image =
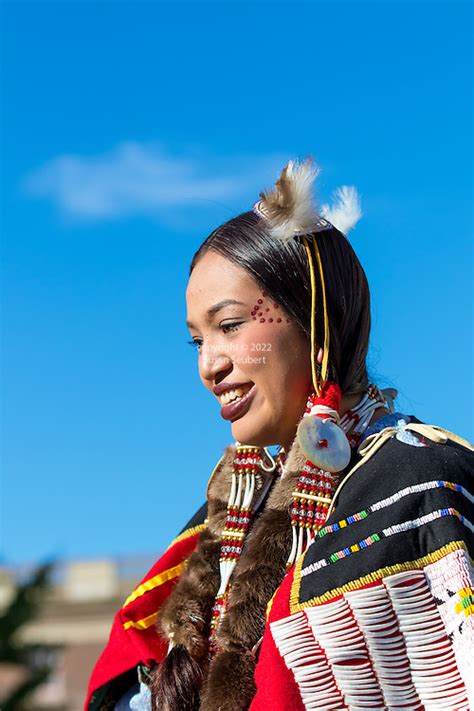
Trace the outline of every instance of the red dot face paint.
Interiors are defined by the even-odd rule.
[[[271,317],[272,310],[279,310],[279,304],[276,302],[272,302],[267,306],[263,298],[257,298],[252,310],[251,313],[253,320],[257,320],[257,316],[260,323],[264,323],[268,320],[268,323],[283,323],[283,318],[279,316],[277,318]],[[269,293],[265,292],[261,292],[261,297],[267,297]],[[291,324],[291,320],[287,318],[286,322]],[[277,316],[278,312],[274,315]]]
[[[269,303],[267,307],[263,298],[259,298],[253,306],[251,313],[252,318],[255,322],[258,319],[260,323],[264,323],[268,320],[268,323],[283,323],[283,318],[279,316],[275,318],[271,316],[273,309],[278,310],[279,308],[279,304],[275,302]],[[267,292],[261,292],[261,296],[264,297],[268,296]],[[285,322],[290,323],[292,322],[288,317]],[[278,316],[278,311],[274,316]]]

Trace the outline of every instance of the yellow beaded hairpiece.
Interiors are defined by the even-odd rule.
[[[357,191],[354,187],[342,186],[333,193],[333,206],[323,205],[317,209],[313,199],[313,185],[320,171],[310,158],[302,162],[291,161],[285,166],[276,182],[273,190],[260,193],[260,199],[254,206],[254,211],[268,223],[270,234],[274,237],[284,241],[299,237],[306,248],[310,272],[311,288],[311,365],[313,386],[317,395],[321,394],[322,387],[327,380],[330,342],[330,333],[327,307],[325,277],[316,234],[335,227],[345,235],[354,226],[362,215]],[[319,273],[324,325],[323,334],[321,374],[318,378],[315,361],[316,291],[315,262]]]

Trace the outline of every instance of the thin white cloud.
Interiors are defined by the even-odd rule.
[[[97,221],[115,219],[125,216],[148,215],[165,217],[178,207],[199,209],[209,207],[209,202],[238,200],[249,195],[258,196],[258,191],[272,182],[285,161],[280,155],[255,158],[238,158],[214,159],[194,153],[189,157],[172,156],[155,144],[128,141],[118,145],[109,152],[93,156],[67,155],[58,156],[32,172],[24,181],[24,187],[28,195],[51,200],[65,216]]]

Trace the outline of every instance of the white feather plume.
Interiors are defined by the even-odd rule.
[[[272,190],[260,193],[260,200],[254,207],[255,212],[267,221],[271,235],[281,240],[289,240],[295,237],[326,229],[332,225],[345,234],[354,226],[362,215],[358,193],[354,187],[343,186],[335,191],[332,196],[333,203],[331,207],[326,204],[319,208],[313,198],[314,183],[321,170],[310,158],[301,162],[290,160],[281,173]]]
[[[341,186],[334,191],[332,195],[333,205],[323,204],[320,210],[320,214],[324,217],[342,233],[347,234],[357,223],[362,215],[359,196],[355,186]]]
[[[291,239],[297,235],[306,234],[311,232],[318,218],[312,196],[314,182],[320,170],[310,158],[301,163],[290,160],[281,173],[275,184],[274,190],[260,193],[261,199],[254,209],[268,221],[272,236],[282,239]]]

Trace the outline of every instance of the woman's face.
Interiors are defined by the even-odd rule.
[[[293,320],[261,288],[248,272],[210,249],[196,264],[190,277],[186,293],[187,307],[187,322],[192,339],[197,343],[199,373],[202,383],[216,398],[221,408],[221,415],[232,423],[232,436],[243,444],[262,446],[281,444],[287,449],[295,436],[297,424],[303,413],[311,385],[310,345]],[[234,392],[227,390],[232,385]]]

